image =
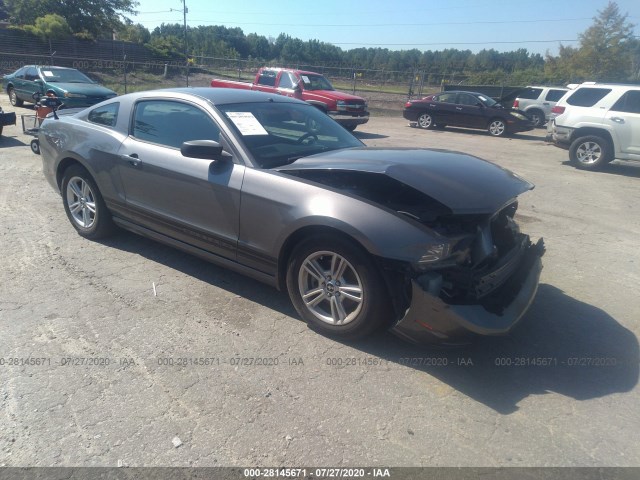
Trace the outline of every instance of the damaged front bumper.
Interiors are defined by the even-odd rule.
[[[411,303],[405,315],[391,330],[394,334],[413,343],[456,342],[461,338],[477,335],[502,335],[508,333],[522,317],[533,301],[536,294],[542,269],[541,257],[544,253],[544,244],[541,238],[535,245],[529,245],[520,259],[517,267],[506,283],[489,295],[494,302],[502,300],[503,306],[498,311],[494,308],[487,309],[480,300],[475,304],[448,304],[439,295],[442,280],[436,273],[417,279],[412,279],[412,298]]]

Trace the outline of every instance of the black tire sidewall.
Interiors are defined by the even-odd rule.
[[[79,165],[74,165],[65,170],[61,186],[61,190],[64,208],[69,220],[80,236],[90,239],[96,239],[104,237],[110,234],[113,229],[113,225],[110,214],[101,195],[97,185],[87,170],[83,167]],[[82,178],[90,187],[94,197],[96,209],[95,220],[92,226],[88,228],[84,228],[76,223],[70,211],[67,199],[67,190],[69,181],[75,177]]]
[[[286,281],[288,293],[293,304],[300,315],[312,329],[325,335],[343,339],[352,339],[361,338],[378,330],[391,319],[391,310],[385,285],[381,275],[367,253],[353,242],[336,236],[320,235],[313,237],[307,238],[294,249],[289,259]],[[363,301],[362,310],[355,319],[346,325],[339,326],[326,323],[314,316],[307,308],[303,301],[299,291],[298,280],[299,272],[303,262],[309,255],[320,251],[330,251],[336,253],[346,259],[355,268],[363,287]]]

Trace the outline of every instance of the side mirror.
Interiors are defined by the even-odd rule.
[[[302,87],[301,82],[299,82],[294,85],[293,90],[298,93],[302,92]]]
[[[476,106],[483,108],[484,108],[485,105],[481,102],[477,102]]]
[[[181,146],[181,152],[183,156],[190,158],[195,158],[222,161],[229,161],[233,158],[229,153],[225,152],[222,147],[218,142],[210,140],[194,140],[185,142]]]
[[[34,80],[34,83],[41,85],[42,85],[45,83],[41,80],[43,79],[38,78]]]

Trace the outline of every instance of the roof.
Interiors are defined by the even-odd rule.
[[[143,91],[132,93],[118,97],[121,98],[125,96],[130,98],[141,97],[152,95],[156,93],[162,94],[167,93],[171,93],[196,96],[208,100],[214,104],[226,104],[245,103],[266,102],[289,103],[295,103],[306,104],[305,102],[292,98],[272,93],[267,93],[242,89],[226,88],[202,87],[184,87],[180,88],[175,88]]]

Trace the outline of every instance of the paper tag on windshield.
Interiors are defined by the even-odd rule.
[[[55,75],[50,71],[42,71],[43,75],[47,77],[52,77]]]
[[[233,122],[243,136],[258,135],[268,135],[268,133],[251,112],[226,112],[227,117]]]
[[[301,77],[302,81],[306,84],[309,84],[310,82],[309,78],[305,75],[301,75]]]

